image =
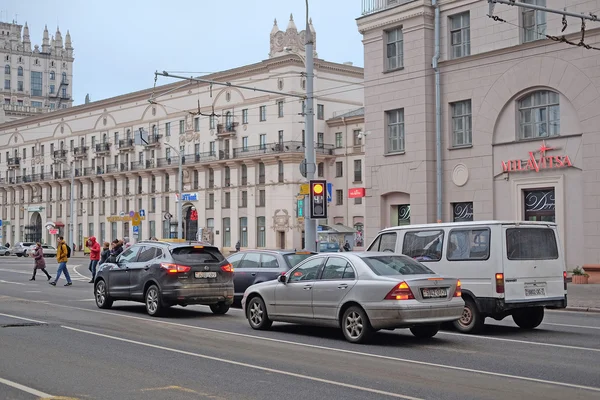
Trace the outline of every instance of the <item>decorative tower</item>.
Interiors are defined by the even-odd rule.
[[[62,35],[58,27],[57,26],[57,30],[55,34],[55,43],[54,47],[56,51],[55,50],[55,54],[60,55],[63,47],[63,42]]]
[[[28,26],[26,21],[23,31],[23,48],[25,52],[30,52],[32,51],[31,44],[30,35]]]
[[[305,52],[305,40],[306,34],[305,30],[298,32],[293,16],[291,13],[290,18],[285,33],[278,28],[276,19],[270,34],[270,50],[269,57],[272,58],[282,56],[288,54],[297,54],[304,58]],[[311,20],[309,20],[309,25],[315,42],[313,54],[315,58],[317,57],[316,48],[316,34]]]
[[[73,50],[71,38],[69,31],[68,29],[67,32],[65,39],[65,45],[66,55],[68,58],[72,58],[73,56]]]
[[[49,33],[46,25],[43,33],[42,50],[43,53],[50,53]]]

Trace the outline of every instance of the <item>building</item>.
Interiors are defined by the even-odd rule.
[[[68,235],[69,217],[74,219],[74,242],[79,247],[85,237],[93,235],[102,240],[126,237],[145,239],[152,237],[176,237],[179,151],[183,153],[183,225],[185,237],[195,239],[200,228],[204,239],[224,248],[233,248],[239,239],[242,247],[302,248],[303,225],[297,218],[296,202],[303,179],[299,167],[304,157],[304,102],[301,97],[305,91],[303,30],[299,33],[291,17],[287,29],[280,32],[276,22],[270,36],[270,54],[267,60],[203,77],[209,80],[250,86],[284,94],[267,93],[195,82],[177,81],[166,85],[7,123],[0,125],[0,192],[3,240],[12,243],[22,240],[43,240],[52,244],[55,234]],[[328,178],[338,159],[345,162],[350,158],[334,146],[336,128],[329,128],[329,118],[363,107],[363,68],[315,59],[315,110],[316,148],[319,170]],[[364,210],[353,207],[351,213],[339,210],[346,223],[364,215]],[[75,207],[69,210],[71,173],[74,177]],[[142,145],[135,139],[140,129],[148,133],[148,142]],[[141,225],[134,229],[131,216],[141,212]]]
[[[496,3],[494,13],[500,20],[488,18],[489,4],[481,1],[445,1],[440,4],[439,40],[441,171],[441,221],[485,220],[523,220],[554,221],[558,224],[569,268],[579,265],[600,263],[600,131],[600,55],[598,51],[547,39],[545,35],[565,36],[566,40],[576,43],[580,40],[581,19],[568,17],[566,30],[562,33],[561,15]],[[431,63],[436,51],[435,9],[429,1],[382,1],[366,2],[357,26],[364,37],[365,67],[365,103],[367,208],[366,240],[371,241],[380,228],[411,223],[432,223],[438,220],[436,145],[436,75]],[[586,14],[599,12],[595,2],[581,3],[568,0],[560,4],[549,1],[547,6]],[[593,44],[600,41],[600,23],[588,21],[584,43]],[[545,6],[545,0],[528,0],[523,3]]]
[[[24,27],[13,21],[13,23],[0,22],[0,56],[3,78],[3,84],[0,88],[2,107],[0,111],[0,123],[7,122],[59,109],[72,107],[73,48],[70,34],[67,30],[64,46],[61,32],[58,28],[54,36],[50,39],[47,26],[44,30],[41,49],[38,45],[34,45],[33,50],[27,22]]]

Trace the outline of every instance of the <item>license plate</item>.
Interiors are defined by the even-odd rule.
[[[446,288],[425,288],[421,289],[421,291],[423,299],[432,298],[446,298],[448,293]]]
[[[526,287],[525,290],[525,296],[529,297],[530,296],[544,296],[546,295],[544,287]]]
[[[216,272],[195,272],[195,278],[216,278],[217,274]]]

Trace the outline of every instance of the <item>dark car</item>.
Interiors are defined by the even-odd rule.
[[[236,302],[240,301],[246,289],[253,284],[267,281],[277,279],[281,274],[286,272],[307,258],[317,253],[306,251],[284,250],[246,250],[229,255],[228,259],[235,270],[234,278],[235,298]]]
[[[229,309],[233,301],[234,286],[233,281],[233,267],[217,248],[211,245],[197,242],[169,243],[157,241],[143,241],[132,246],[119,255],[114,263],[105,263],[100,266],[94,283],[95,302],[99,308],[110,308],[115,300],[123,300],[144,302],[149,315],[156,316],[163,314],[168,308],[174,305],[184,306],[194,304],[209,305],[214,314],[225,314]]]

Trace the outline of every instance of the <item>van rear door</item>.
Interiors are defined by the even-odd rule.
[[[503,250],[505,255],[503,263],[505,303],[517,303],[551,300],[563,300],[565,295],[564,280],[563,274],[566,269],[556,227],[551,225],[528,224],[518,225],[503,225],[503,232],[504,243]]]

